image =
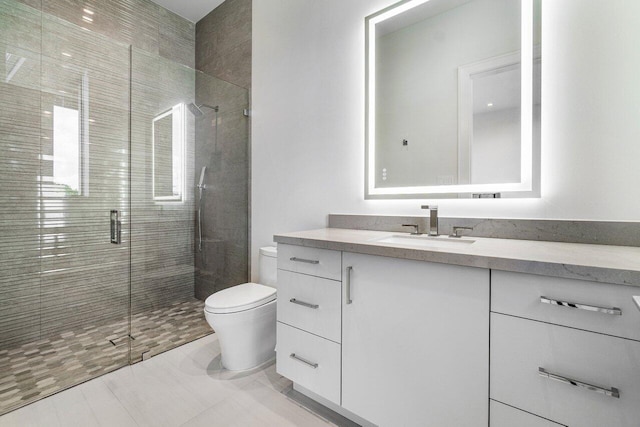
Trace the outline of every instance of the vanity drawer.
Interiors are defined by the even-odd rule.
[[[341,404],[340,382],[341,378],[341,346],[333,342],[278,322],[277,327],[277,350],[276,362],[277,372],[283,376],[338,405]]]
[[[284,270],[290,271],[336,280],[341,280],[341,252],[337,251],[305,247],[301,246],[282,244],[278,244],[278,268]]]
[[[491,311],[607,334],[631,339],[640,340],[640,312],[634,304],[632,296],[640,294],[640,288],[635,287],[527,274],[492,270],[491,279]],[[581,304],[581,308],[574,308],[548,303],[550,300]],[[593,311],[596,307],[608,309],[618,308],[622,315]],[[547,303],[542,302],[541,297],[546,297]]]
[[[563,425],[512,407],[490,399],[490,427],[562,427]]]
[[[291,272],[283,270],[278,270],[278,282],[277,317],[279,321],[339,343],[341,339],[341,282]]]
[[[569,426],[638,427],[640,420],[640,346],[640,342],[524,319],[493,313],[491,317],[490,398]],[[562,377],[574,381],[586,383],[600,387],[600,392],[559,381]],[[618,398],[600,393],[606,390],[614,392],[614,387],[620,393]],[[558,378],[552,379],[541,375],[540,368]]]

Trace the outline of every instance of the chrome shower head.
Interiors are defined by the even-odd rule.
[[[194,103],[190,103],[186,105],[188,106],[187,107],[192,114],[196,117],[200,117],[204,115],[202,108],[206,108],[216,111],[214,112],[218,112],[219,108],[218,106],[212,106],[207,104],[203,104],[197,105]]]
[[[196,117],[200,117],[204,115],[204,114],[200,108],[199,106],[198,106],[194,103],[191,103],[187,104],[187,107],[192,114]]]

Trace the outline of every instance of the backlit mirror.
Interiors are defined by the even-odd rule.
[[[153,118],[152,139],[153,145],[152,149],[153,155],[153,175],[152,179],[153,187],[153,199],[157,201],[182,201],[184,192],[185,144],[186,135],[185,126],[185,104],[179,104]]]
[[[539,197],[540,105],[540,0],[406,0],[366,18],[367,43],[366,156],[366,198],[410,198]]]

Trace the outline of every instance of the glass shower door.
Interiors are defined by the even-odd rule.
[[[0,74],[0,414],[125,365],[129,362],[129,267],[130,249],[128,228],[129,183],[129,48],[12,0],[0,0],[0,47],[3,51]],[[114,232],[111,228],[111,211],[118,211]]]
[[[85,335],[92,346],[86,352],[87,374],[99,374],[127,363],[129,347],[129,265],[130,249],[127,217],[129,206],[129,47],[45,14],[43,19],[41,90],[41,189],[40,212],[41,244],[41,295],[42,337],[76,330]]]

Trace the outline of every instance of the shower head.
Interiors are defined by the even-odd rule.
[[[192,114],[196,117],[200,117],[204,115],[204,114],[200,108],[195,104],[194,103],[190,103],[186,105],[188,106],[187,107]]]
[[[218,106],[213,106],[206,104],[202,104],[198,105],[194,103],[190,103],[186,105],[188,106],[187,107],[192,114],[196,117],[200,117],[204,115],[202,108],[206,108],[211,109],[217,112],[219,108]]]

